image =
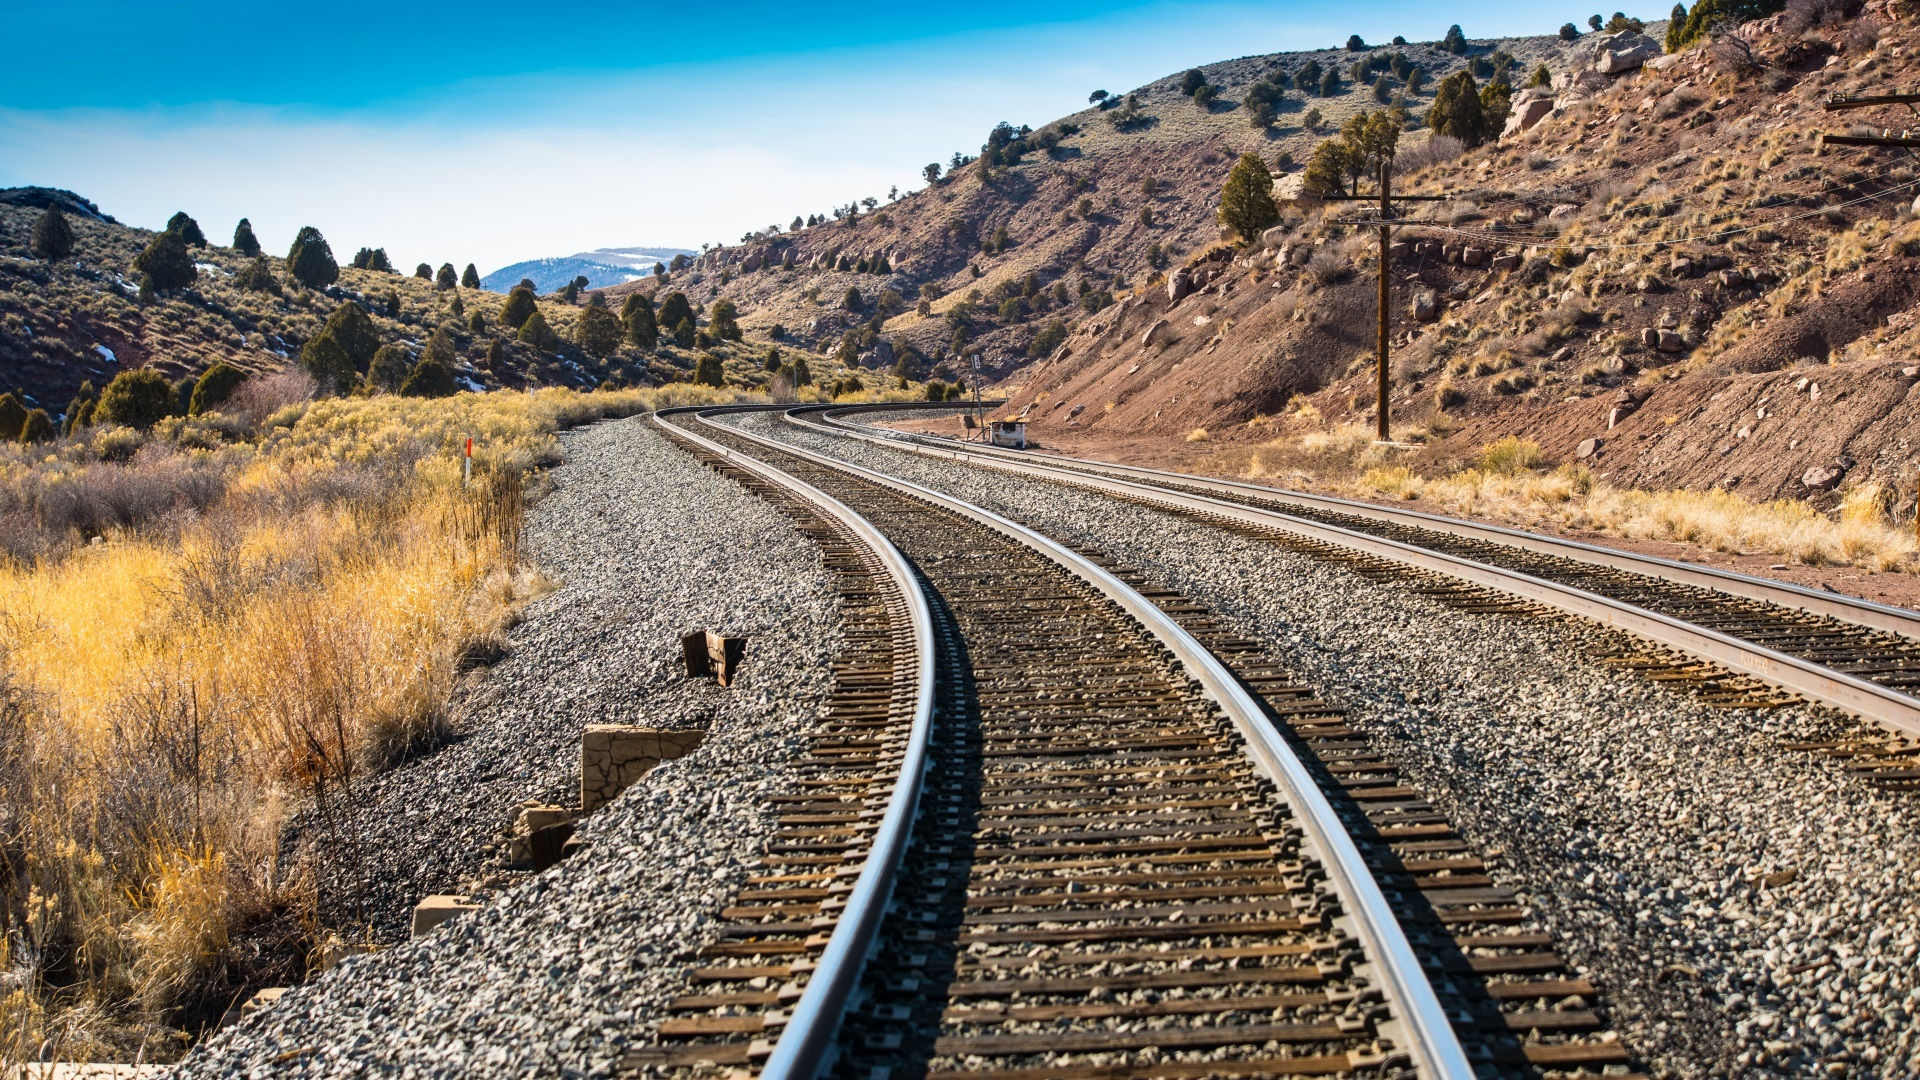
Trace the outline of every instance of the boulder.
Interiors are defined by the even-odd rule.
[[[1142,337],[1141,342],[1143,346],[1152,344],[1156,341],[1166,336],[1168,321],[1163,318],[1155,321],[1147,328]]]
[[[1263,245],[1268,248],[1276,248],[1281,246],[1288,231],[1288,227],[1284,225],[1276,225],[1267,229],[1262,233],[1261,238]]]
[[[1605,36],[1597,42],[1593,70],[1604,75],[1618,74],[1633,70],[1664,53],[1661,44],[1650,37],[1629,30],[1618,34]]]
[[[1191,275],[1183,269],[1175,272],[1168,278],[1167,287],[1168,298],[1170,303],[1177,303],[1191,293],[1193,289],[1193,281]]]
[[[1293,266],[1304,267],[1311,259],[1313,252],[1311,248],[1304,245],[1294,247],[1289,261]]]
[[[1472,246],[1462,248],[1461,261],[1466,266],[1477,266],[1486,261],[1487,251],[1483,248]]]
[[[1548,216],[1548,221],[1557,221],[1576,213],[1580,207],[1576,204],[1565,203],[1557,204],[1550,209]]]
[[[1554,99],[1550,97],[1536,97],[1524,102],[1515,102],[1502,131],[1502,137],[1510,137],[1528,130],[1553,112],[1554,106]]]
[[[1432,292],[1421,292],[1414,297],[1411,307],[1411,315],[1416,321],[1425,322],[1430,322],[1438,317],[1438,299]]]
[[[1672,330],[1658,330],[1655,346],[1660,352],[1675,353],[1684,351],[1686,347],[1684,339],[1680,334]]]
[[[1598,437],[1591,437],[1582,441],[1576,446],[1574,455],[1577,460],[1587,460],[1595,457],[1604,444],[1604,440]]]
[[[1490,268],[1497,272],[1507,272],[1518,268],[1521,260],[1518,254],[1511,253],[1498,256],[1491,260]]]
[[[1649,327],[1642,330],[1641,335],[1641,343],[1645,346],[1651,348],[1657,347],[1659,339],[1658,337],[1659,331],[1654,328]]]
[[[1276,202],[1319,202],[1318,198],[1305,188],[1305,173],[1301,172],[1284,175],[1274,182],[1272,196]]]
[[[1805,471],[1801,479],[1802,484],[1809,489],[1818,491],[1829,490],[1837,486],[1847,473],[1846,467],[1837,462],[1829,465],[1812,467]]]
[[[1567,71],[1554,75],[1550,85],[1556,93],[1556,109],[1566,108],[1575,101],[1607,88],[1608,80],[1606,76],[1594,70],[1580,69]]]

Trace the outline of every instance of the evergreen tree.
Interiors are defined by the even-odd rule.
[[[1580,35],[1579,31],[1573,23],[1569,22],[1563,24],[1558,33],[1559,36],[1562,41],[1572,41],[1577,39]]]
[[[105,389],[93,411],[91,422],[97,424],[116,424],[144,430],[171,414],[173,407],[173,390],[162,375],[150,370],[140,369],[120,373]]]
[[[346,353],[356,370],[364,370],[380,344],[378,330],[368,315],[356,302],[348,300],[336,307],[327,320],[323,334],[333,339]]]
[[[1190,69],[1182,75],[1181,94],[1191,96],[1202,87],[1208,85],[1208,81],[1203,72],[1198,69]]]
[[[718,388],[724,385],[724,368],[720,359],[710,352],[702,352],[696,363],[693,382]]]
[[[778,372],[782,366],[782,358],[778,347],[770,347],[763,361],[763,370],[769,373]]]
[[[207,240],[198,223],[184,211],[179,211],[170,218],[164,231],[178,233],[183,241],[190,247],[207,247]]]
[[[429,338],[423,350],[422,360],[436,362],[450,369],[456,367],[459,362],[457,350],[451,337],[443,330],[436,329]]]
[[[536,309],[521,326],[517,335],[519,340],[527,343],[543,351],[549,351],[558,344],[558,340],[542,313]]]
[[[696,344],[697,332],[692,319],[682,319],[674,328],[673,337],[676,343],[682,348],[691,348]]]
[[[1449,27],[1439,46],[1443,50],[1457,55],[1464,54],[1468,49],[1468,44],[1459,25],[1455,24]]]
[[[73,251],[75,239],[71,226],[57,207],[48,207],[34,224],[30,237],[29,248],[36,257],[51,262],[66,259]]]
[[[48,441],[54,437],[55,429],[52,419],[44,409],[36,407],[27,413],[20,437],[21,443],[36,443]]]
[[[1278,210],[1272,198],[1272,177],[1263,161],[1255,153],[1243,154],[1230,172],[1222,190],[1218,215],[1219,221],[1233,230],[1244,240],[1253,240],[1264,229],[1278,220]]]
[[[19,441],[27,416],[27,409],[13,393],[0,394],[0,441],[13,442]]]
[[[1552,77],[1550,71],[1544,63],[1538,65],[1526,84],[1529,88],[1550,86]]]
[[[620,317],[628,340],[638,347],[644,349],[653,349],[658,343],[658,327],[651,301],[645,294],[633,293],[628,295],[621,308]]]
[[[370,253],[367,269],[380,273],[391,274],[397,272],[384,248],[376,247]]]
[[[172,385],[173,398],[171,416],[180,417],[188,416],[192,397],[195,386],[195,380],[190,376],[185,376]]]
[[[498,371],[505,360],[505,350],[500,338],[490,338],[483,360],[483,364],[489,371]]]
[[[185,288],[195,283],[198,272],[181,233],[166,231],[155,236],[133,262],[133,269],[143,275],[143,284],[157,291],[167,291]]]
[[[1339,93],[1341,89],[1341,82],[1338,71],[1329,68],[1322,78],[1319,89],[1320,97],[1330,97]]]
[[[308,288],[320,289],[335,282],[339,275],[339,268],[329,245],[318,229],[308,226],[301,229],[289,251],[287,259],[287,271],[292,278]]]
[[[474,264],[468,263],[461,277],[461,284],[462,288],[477,290],[482,288],[481,279]]]
[[[560,289],[560,295],[564,302],[571,304],[577,303],[579,291],[579,287],[576,281],[570,281]]]
[[[1349,37],[1345,45],[1346,50],[1350,52],[1357,52],[1366,51],[1368,47],[1359,35],[1355,34]]]
[[[668,294],[661,304],[656,314],[656,320],[659,326],[666,328],[677,336],[678,327],[683,320],[692,325],[695,321],[693,310],[685,294],[677,290]]]
[[[709,313],[709,328],[713,337],[720,340],[742,341],[743,335],[737,321],[737,309],[731,300],[722,298],[715,301]]]
[[[486,321],[484,316],[479,310],[475,310],[470,315],[468,323],[468,332],[472,335],[478,336],[484,333],[486,329]]]
[[[379,392],[398,393],[409,372],[409,363],[406,353],[400,347],[393,345],[383,345],[375,353],[367,368],[366,382],[369,387]]]
[[[808,364],[807,359],[804,355],[796,355],[794,361],[787,369],[791,382],[796,388],[805,385],[811,384],[813,380]]]
[[[1442,81],[1437,88],[1433,104],[1427,114],[1428,125],[1437,133],[1460,139],[1468,148],[1480,146],[1490,138],[1487,121],[1478,87],[1469,71],[1459,70]]]
[[[249,376],[242,369],[224,362],[217,362],[203,373],[194,385],[187,409],[188,415],[199,415],[214,410],[227,401],[238,387]]]
[[[500,325],[516,332],[537,310],[537,304],[531,289],[517,285],[508,295],[502,306],[499,317]]]
[[[401,302],[397,290],[390,289],[385,295],[384,304],[384,312],[388,318],[398,318],[401,311]]]
[[[848,311],[860,311],[864,306],[864,301],[857,287],[850,286],[843,298],[842,303],[843,308]]]
[[[262,253],[262,249],[255,235],[248,219],[243,217],[236,226],[233,237],[232,248],[236,253],[250,257],[257,257]]]
[[[323,394],[346,394],[352,387],[356,373],[354,364],[344,349],[328,335],[321,333],[309,340],[302,348],[299,360],[301,367],[315,379],[319,391]]]
[[[365,270],[369,268],[373,253],[371,248],[364,246],[357,250],[349,265],[353,268]]]
[[[413,276],[418,279],[431,281],[433,278],[433,268],[428,264],[423,262],[417,265]]]
[[[449,309],[452,315],[456,320],[464,317],[466,313],[464,304],[457,291],[452,295]]]
[[[63,415],[62,433],[69,435],[90,422],[90,415],[99,393],[90,381],[83,381]]]
[[[451,263],[445,263],[438,270],[435,281],[437,289],[442,291],[454,289],[458,283],[457,273]]]
[[[588,307],[582,310],[575,329],[575,341],[583,351],[596,358],[604,358],[612,354],[619,346],[623,333],[623,328],[619,319],[603,307]]]
[[[452,372],[443,362],[424,357],[407,376],[398,392],[404,397],[439,398],[455,395],[459,389]]]

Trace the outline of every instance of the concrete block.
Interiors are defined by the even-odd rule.
[[[467,896],[436,894],[427,897],[420,902],[413,911],[411,934],[412,938],[419,938],[439,925],[463,913],[478,910],[480,905],[471,903]]]
[[[662,761],[677,759],[697,747],[704,739],[705,732],[698,730],[661,730],[615,725],[589,725],[581,736],[581,814],[590,813],[612,801],[629,786],[641,779]]]

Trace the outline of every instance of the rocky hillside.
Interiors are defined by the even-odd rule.
[[[1412,464],[1443,468],[1505,434],[1535,439],[1556,460],[1581,460],[1618,486],[1728,488],[1753,497],[1808,496],[1819,504],[1851,478],[1875,477],[1913,504],[1912,438],[1920,329],[1920,180],[1902,149],[1824,146],[1819,136],[1909,126],[1904,107],[1825,112],[1829,97],[1890,92],[1913,84],[1920,34],[1898,8],[1795,1],[1785,12],[1670,56],[1652,41],[1592,35],[1557,53],[1552,86],[1522,94],[1504,137],[1447,161],[1403,149],[1405,190],[1448,195],[1452,201],[1413,207],[1392,251],[1393,419],[1397,436],[1424,444]],[[1029,415],[1040,438],[1062,444],[1186,436],[1197,450],[1234,442],[1272,444],[1373,421],[1375,230],[1350,226],[1354,206],[1294,200],[1258,244],[1215,246],[1088,320],[1026,378],[1009,411]]]
[[[922,191],[795,230],[763,230],[745,243],[708,251],[669,283],[644,280],[609,292],[684,290],[701,306],[723,296],[737,304],[749,335],[771,334],[869,368],[890,369],[904,355],[915,374],[951,376],[962,370],[961,354],[978,353],[985,372],[1012,374],[1103,305],[1125,295],[1219,239],[1215,212],[1221,183],[1238,156],[1251,151],[1272,165],[1306,162],[1317,142],[1355,112],[1381,108],[1371,85],[1350,77],[1355,61],[1376,60],[1383,96],[1418,114],[1445,76],[1470,65],[1485,73],[1500,65],[1516,85],[1540,64],[1563,71],[1583,42],[1544,37],[1465,42],[1457,54],[1431,42],[1248,57],[1196,68],[1208,91],[1188,92],[1189,73],[1177,73],[1038,127],[1008,129],[1015,160],[992,167],[980,160],[949,169]],[[1312,68],[1337,73],[1337,87],[1286,88],[1267,128],[1254,124],[1253,87]]]

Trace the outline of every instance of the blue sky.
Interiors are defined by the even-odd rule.
[[[917,187],[920,165],[976,148],[996,120],[1038,124],[1079,108],[1093,88],[1123,91],[1185,67],[1247,54],[1335,45],[1356,31],[1369,40],[1437,38],[1458,17],[1470,36],[1547,32],[1592,13],[1504,1],[1454,8],[1396,0],[1364,6],[1333,2],[1064,4],[1051,0],[822,5],[750,3],[656,6],[453,4],[31,3],[6,0],[13,40],[63,44],[13,50],[0,68],[0,186],[33,183],[72,188],[129,223],[152,227],[184,208],[217,237],[248,215],[268,247],[284,246],[302,224],[318,225],[337,250],[384,245],[399,264],[475,261],[484,272],[518,259],[638,243],[693,247],[861,197]]]

